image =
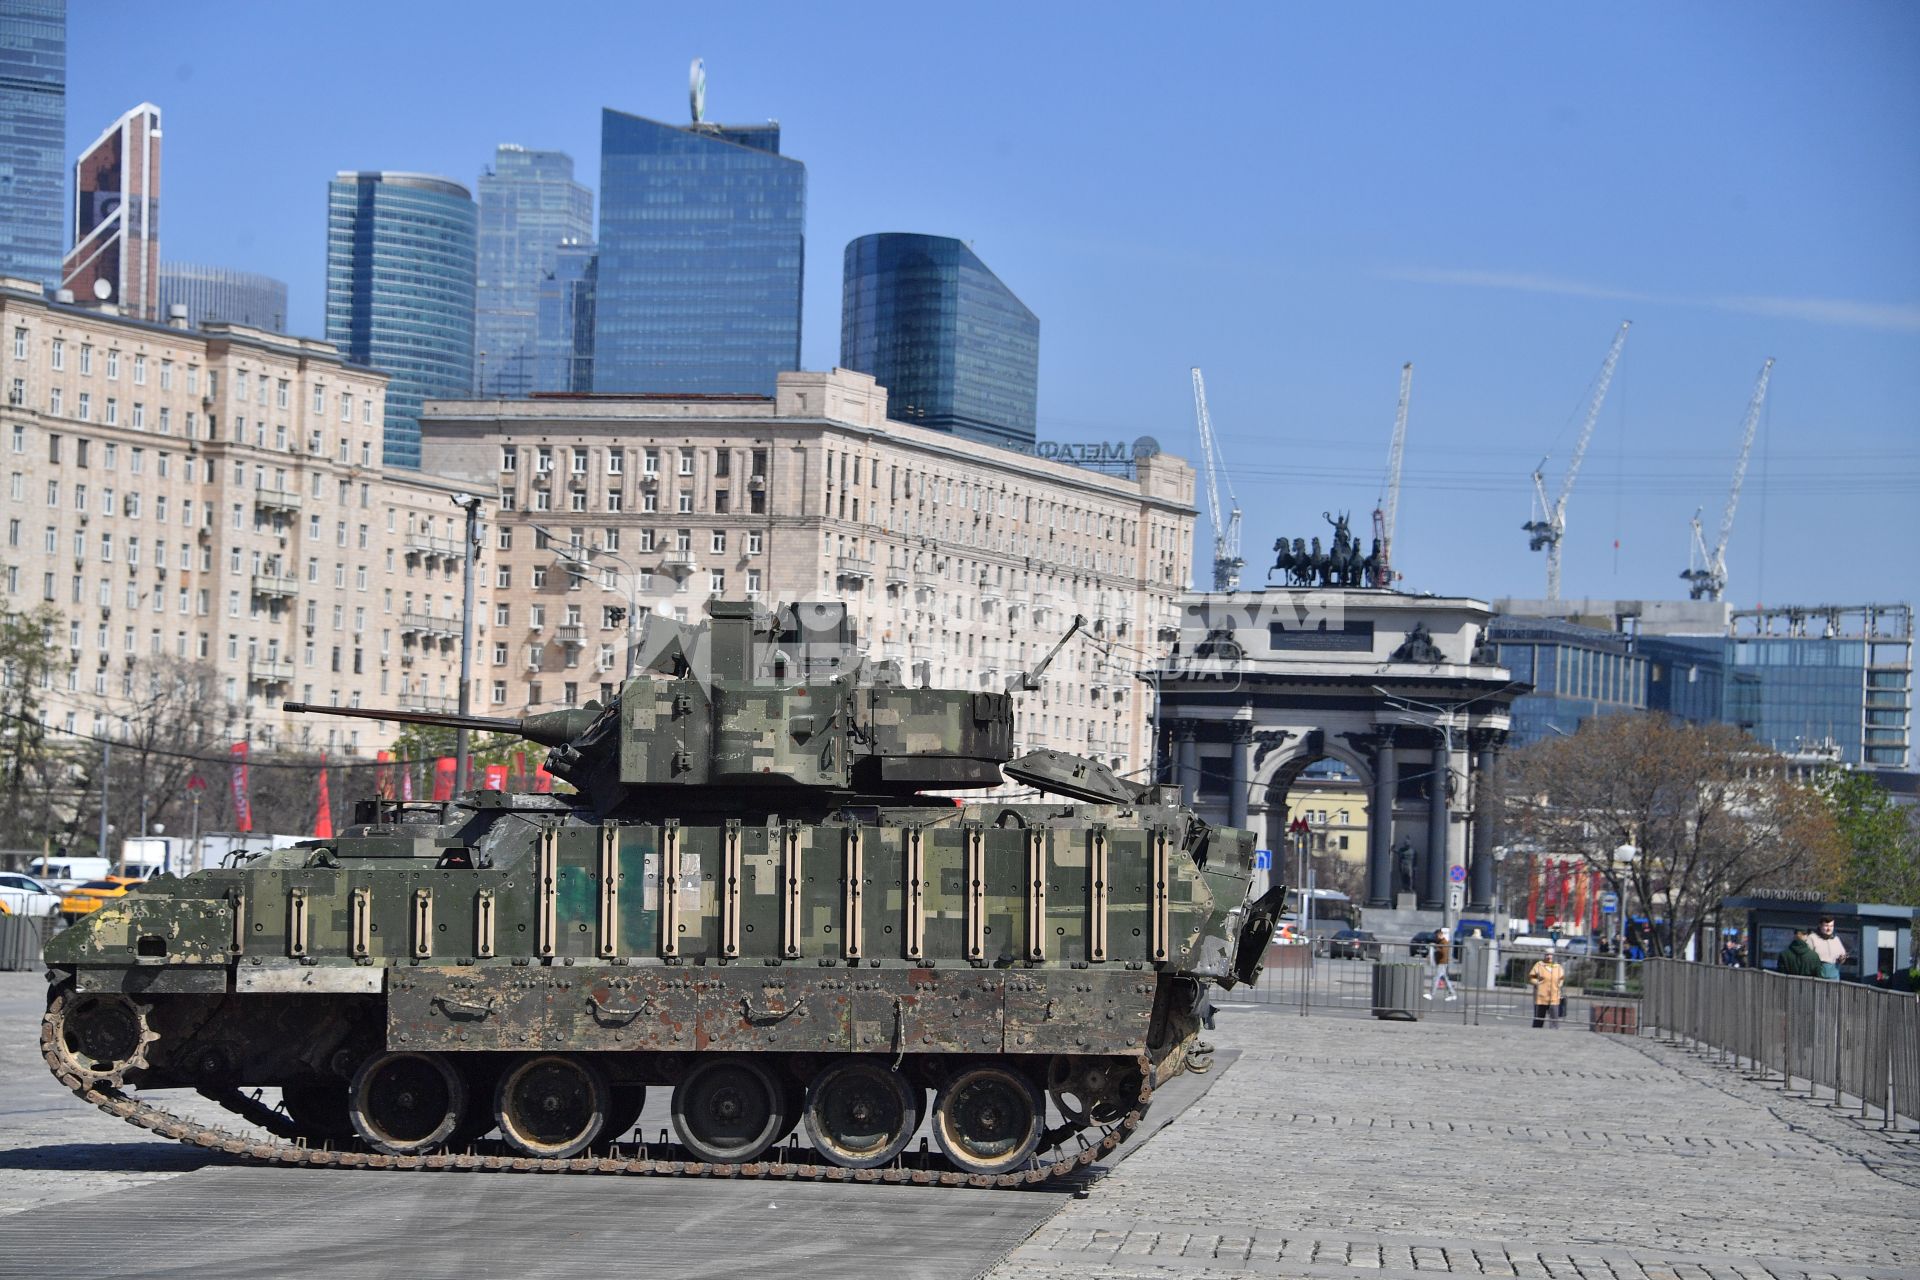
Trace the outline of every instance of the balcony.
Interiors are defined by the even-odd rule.
[[[262,573],[254,573],[251,578],[251,588],[254,595],[270,599],[291,599],[298,595],[299,584],[296,578]]]
[[[427,639],[452,640],[458,636],[460,627],[458,619],[437,617],[423,613],[403,612],[400,630],[403,636],[411,634]]]
[[[909,584],[911,580],[910,572],[902,566],[888,565],[885,571],[884,583],[890,589],[903,588]]]
[[[585,641],[585,628],[579,624],[563,624],[556,628],[556,637],[563,644],[575,647],[581,646]]]
[[[256,488],[253,492],[253,500],[257,508],[267,511],[299,512],[303,503],[303,496],[297,491],[282,489]]]
[[[870,580],[874,574],[874,561],[859,556],[841,555],[837,558],[837,576],[844,579]]]
[[[434,537],[423,534],[410,534],[406,536],[404,546],[405,554],[418,558],[427,564],[437,559],[444,560],[450,564],[459,562],[464,558],[460,540]]]
[[[676,576],[692,572],[698,568],[696,556],[690,549],[676,549],[666,550],[662,555],[663,566]]]
[[[257,659],[249,662],[248,675],[249,683],[265,685],[282,684],[291,684],[294,678],[294,672],[292,663],[275,659]]]
[[[399,706],[401,710],[442,714],[457,713],[457,699],[450,696],[432,695],[421,693],[409,693],[400,695]]]

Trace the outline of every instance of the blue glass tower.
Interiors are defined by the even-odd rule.
[[[65,180],[66,0],[0,0],[0,212],[0,274],[27,278],[50,288],[59,282],[65,241]]]
[[[873,375],[889,392],[890,418],[1012,448],[1032,447],[1036,430],[1039,322],[1032,312],[960,240],[919,234],[885,233],[862,237],[848,244],[844,258],[841,366]]]
[[[558,151],[536,151],[505,143],[497,148],[494,163],[479,177],[475,337],[477,393],[484,397],[519,398],[534,390],[567,389],[540,383],[535,374],[538,294],[544,280],[552,274],[559,246],[591,240],[593,225],[593,193],[573,179],[573,158]]]
[[[537,289],[533,376],[534,390],[584,393],[593,391],[593,349],[598,255],[595,245],[574,243],[558,246],[551,271],[547,272]]]
[[[351,360],[389,373],[383,455],[388,465],[416,468],[421,464],[418,421],[424,399],[466,397],[473,389],[476,209],[466,188],[450,180],[420,174],[350,171],[339,174],[329,187],[326,335]]]
[[[599,253],[594,328],[594,390],[604,392],[774,394],[777,373],[799,368],[806,184],[805,165],[780,155],[778,124],[744,127],[698,124],[680,127],[605,109],[602,126]]]

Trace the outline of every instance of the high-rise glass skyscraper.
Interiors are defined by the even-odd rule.
[[[449,179],[412,173],[344,171],[329,186],[326,335],[348,359],[389,373],[383,457],[389,466],[420,466],[418,419],[424,399],[467,397],[473,389],[476,208],[466,187]]]
[[[113,303],[124,315],[149,322],[163,319],[159,309],[161,151],[163,135],[160,108],[144,102],[121,116],[84,150],[75,163],[73,239],[61,265],[61,284],[80,300]]]
[[[585,393],[593,391],[593,348],[598,254],[596,246],[588,242],[559,245],[552,268],[539,285],[536,302],[534,390]]]
[[[497,148],[494,163],[479,177],[475,338],[476,392],[485,397],[522,398],[531,391],[567,389],[541,385],[535,373],[538,294],[542,281],[552,273],[560,245],[590,241],[593,233],[593,195],[587,188],[573,180],[573,159],[564,153],[504,144]]]
[[[855,239],[844,254],[841,366],[873,376],[888,389],[890,418],[1012,448],[1032,447],[1036,434],[1039,321],[961,240],[921,234],[883,233]]]
[[[189,324],[196,329],[210,323],[230,323],[276,332],[285,332],[289,288],[285,282],[264,275],[215,266],[180,263],[162,263],[160,285],[160,316],[169,316],[173,305],[185,306]]]
[[[0,275],[20,276],[50,287],[59,279],[66,225],[64,196],[65,166],[66,0],[0,0],[0,211]]]
[[[805,165],[779,154],[779,126],[673,125],[605,109],[602,124],[599,251],[594,340],[594,390],[604,392],[729,393],[774,394],[777,373],[799,368],[806,184]]]

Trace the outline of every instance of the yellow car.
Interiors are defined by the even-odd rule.
[[[124,896],[130,887],[143,882],[137,877],[109,876],[85,882],[67,891],[60,901],[60,911],[69,923],[99,908],[108,899]]]

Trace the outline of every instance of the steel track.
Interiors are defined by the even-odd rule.
[[[1045,1162],[1037,1154],[1027,1168],[999,1175],[979,1175],[903,1162],[880,1169],[849,1169],[819,1161],[782,1159],[741,1164],[718,1164],[649,1154],[653,1151],[680,1153],[676,1144],[609,1144],[598,1154],[559,1159],[527,1157],[484,1143],[466,1152],[395,1157],[356,1147],[311,1146],[298,1139],[284,1114],[236,1088],[202,1089],[199,1093],[274,1137],[270,1140],[207,1126],[134,1097],[113,1084],[89,1080],[65,1061],[59,1047],[64,997],[50,1007],[41,1026],[41,1052],[52,1074],[84,1101],[135,1126],[188,1145],[251,1162],[300,1167],[701,1177],[1007,1188],[1033,1188],[1085,1169],[1114,1150],[1139,1127],[1154,1087],[1154,1070],[1144,1054],[1140,1060],[1142,1083],[1136,1105],[1118,1122],[1102,1127],[1097,1140],[1073,1134],[1082,1148]],[[1047,1149],[1060,1152],[1066,1140],[1057,1140]]]

